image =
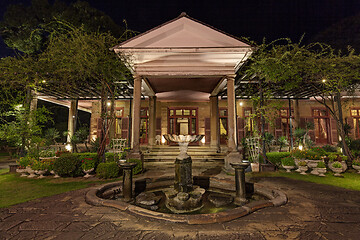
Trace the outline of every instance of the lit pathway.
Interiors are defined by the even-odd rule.
[[[21,204],[5,209],[0,209],[0,239],[149,239],[282,239],[360,239],[360,192],[282,178],[263,178],[258,180],[258,185],[267,186],[280,189],[288,195],[289,201],[284,207],[262,209],[252,214],[233,221],[221,224],[199,225],[192,225],[178,224],[144,218],[126,214],[111,208],[90,206],[84,202],[84,197],[87,190],[80,190],[41,199]]]

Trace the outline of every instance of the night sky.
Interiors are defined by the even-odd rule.
[[[216,1],[206,0],[194,0],[190,1],[184,0],[153,1],[149,0],[88,0],[91,6],[107,13],[116,23],[121,24],[123,19],[127,20],[129,28],[136,31],[143,32],[159,25],[178,16],[183,11],[192,17],[215,27],[236,36],[248,37],[257,42],[261,42],[264,37],[269,40],[273,40],[282,37],[289,37],[296,41],[305,33],[305,41],[310,41],[314,35],[342,19],[346,17],[360,13],[360,0],[246,0],[228,1],[220,0]],[[21,2],[29,6],[31,0],[0,0],[0,15],[2,19],[7,5]],[[11,54],[12,50],[7,49],[1,40],[0,51],[0,58]],[[70,0],[64,0],[64,2],[75,2]]]

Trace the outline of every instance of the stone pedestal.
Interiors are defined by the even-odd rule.
[[[234,203],[238,205],[242,205],[246,203],[247,201],[246,197],[245,178],[245,170],[249,165],[249,163],[230,163],[230,164],[235,170],[235,176],[236,192],[236,196],[234,202]]]
[[[131,163],[128,162],[124,163],[120,163],[119,166],[123,168],[123,193],[124,201],[128,202],[132,200],[133,199],[132,192],[132,169],[138,164],[136,163]]]
[[[192,160],[190,156],[188,158],[182,159],[176,159],[175,162],[175,177],[174,186],[175,190],[179,191],[180,192],[189,192],[193,190],[192,175]]]

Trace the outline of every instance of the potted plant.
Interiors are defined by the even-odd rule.
[[[337,161],[336,161],[331,164],[332,168],[331,168],[334,173],[336,173],[333,175],[339,177],[343,176],[341,174],[343,171],[343,167],[341,163]]]
[[[347,160],[347,156],[341,155],[343,154],[336,153],[332,153],[327,157],[329,157],[329,161],[328,165],[331,170],[332,170],[332,163],[336,162],[335,161],[340,163],[342,166],[342,170],[345,171],[346,171],[347,167],[346,160]]]
[[[307,166],[313,170],[310,173],[314,175],[319,175],[318,170],[317,172],[317,167],[318,163],[322,161],[321,159],[321,155],[318,153],[314,151],[308,150],[310,151],[305,151],[306,155],[307,162]]]
[[[47,165],[41,160],[35,160],[32,166],[31,165],[32,170],[34,170],[37,175],[38,173],[39,177],[40,178],[44,178],[44,175],[42,174],[46,173],[47,169]]]
[[[95,160],[94,162],[93,158],[84,158],[82,161],[81,167],[84,173],[85,173],[84,178],[88,178],[92,176],[90,174],[93,170],[94,172],[95,164]]]
[[[26,177],[27,175],[28,170],[26,168],[32,164],[33,160],[32,158],[26,157],[21,157],[20,159],[16,161],[19,166],[19,167],[20,168],[16,169],[16,172],[21,173],[21,177]]]
[[[305,161],[301,161],[297,164],[299,165],[300,174],[305,175],[307,175],[306,172],[308,169],[307,162]]]
[[[254,172],[259,172],[259,165],[258,158],[256,161],[253,157],[249,157],[249,159],[251,167],[251,171]]]
[[[306,154],[304,153],[306,152],[299,149],[294,149],[296,150],[291,151],[291,156],[294,158],[295,164],[297,168],[295,171],[297,172],[301,172],[299,168],[299,162],[305,159]]]
[[[285,170],[286,168],[286,172],[291,172],[291,170],[295,168],[295,163],[294,159],[290,156],[288,157],[286,157],[281,159],[282,166]]]
[[[360,175],[360,158],[359,157],[355,159],[354,159],[352,163],[352,167],[356,170],[357,170]]]
[[[324,175],[326,172],[326,166],[324,162],[322,161],[321,161],[317,163],[317,165],[316,169],[318,173],[318,176],[324,177],[326,175]]]

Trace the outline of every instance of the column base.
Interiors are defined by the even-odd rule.
[[[242,155],[238,152],[236,151],[232,151],[228,153],[224,160],[224,163],[223,170],[228,173],[234,173],[235,171],[230,164],[231,163],[241,163],[242,161]]]

